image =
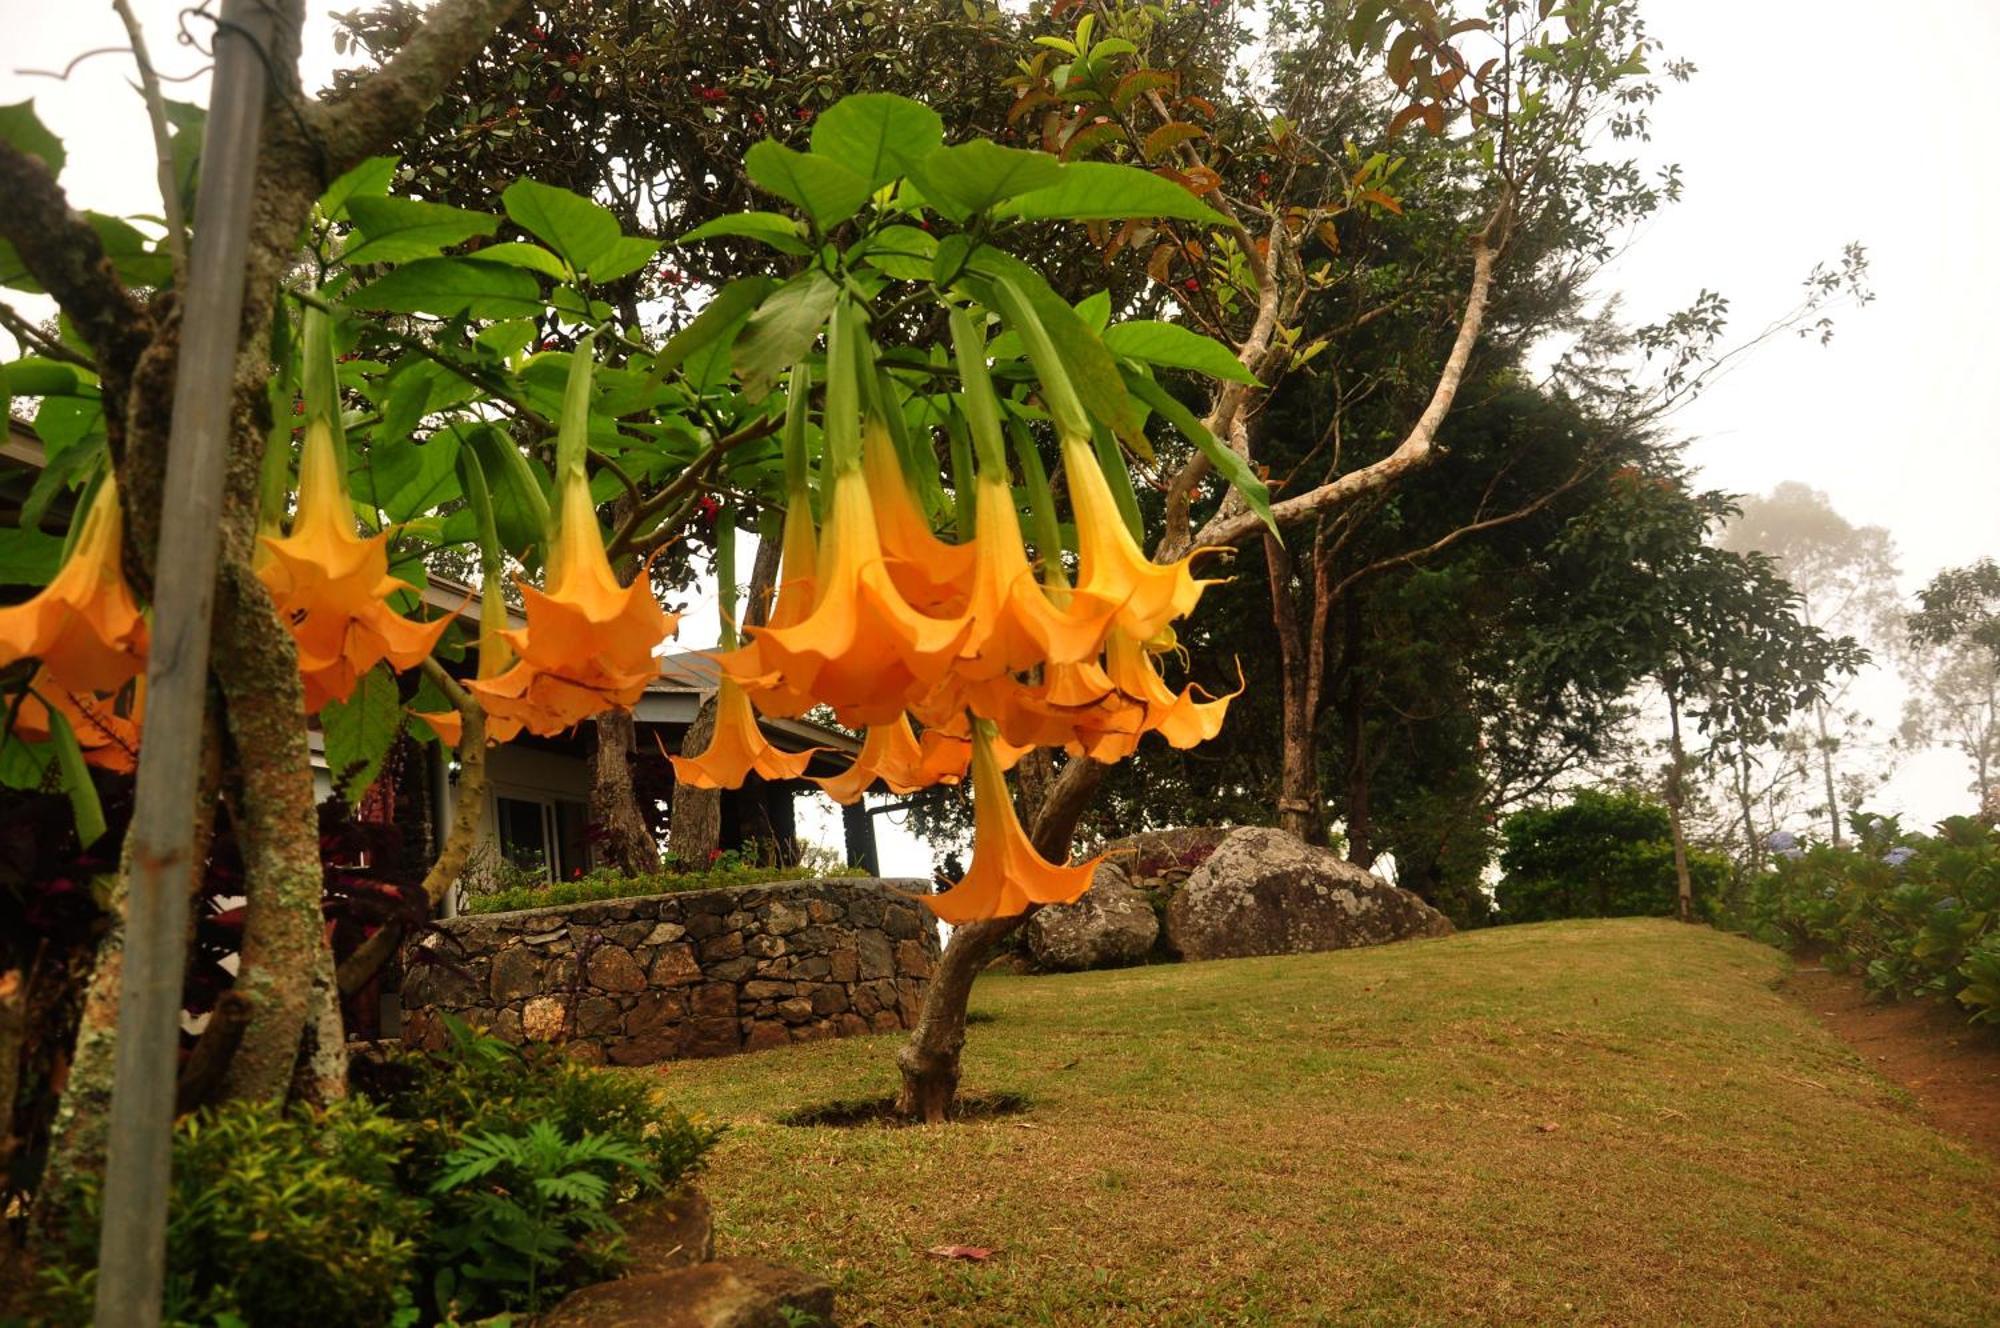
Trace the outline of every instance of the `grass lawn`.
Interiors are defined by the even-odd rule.
[[[1042,978],[988,977],[976,988],[965,1090],[1027,1094],[1025,1114],[937,1128],[798,1128],[775,1123],[787,1111],[891,1091],[896,1037],[870,1037],[657,1070],[679,1104],[733,1124],[707,1175],[723,1252],[792,1261],[835,1280],[845,1325],[1684,1324],[2000,1324],[2000,1171],[1925,1125],[1900,1094],[1772,987],[1788,961],[1750,942],[1660,920],[1530,925],[1364,951]],[[952,1242],[994,1248],[986,1264],[931,1260],[925,1249]]]

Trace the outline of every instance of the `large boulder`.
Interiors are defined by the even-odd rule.
[[[1233,830],[1189,876],[1167,905],[1166,926],[1168,946],[1186,960],[1315,952],[1451,934],[1451,922],[1415,895],[1388,884],[1330,852],[1274,828],[1248,827]]]
[[[1149,954],[1159,934],[1159,920],[1147,895],[1134,886],[1120,864],[1108,861],[1097,866],[1090,889],[1075,904],[1043,907],[1026,924],[1027,945],[1038,966],[1051,971],[1079,971],[1122,966],[1140,962]]]

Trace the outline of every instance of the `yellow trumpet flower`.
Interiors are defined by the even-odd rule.
[[[0,609],[0,668],[25,658],[38,659],[54,690],[79,693],[112,693],[143,672],[148,642],[147,625],[124,578],[122,566],[123,520],[115,477],[106,476],[85,515],[76,543],[54,579],[26,603]]]
[[[651,651],[677,629],[677,618],[660,607],[643,567],[627,586],[621,586],[608,561],[585,476],[580,470],[566,473],[561,483],[558,534],[548,559],[546,592],[522,584],[526,628],[500,633],[518,659],[506,672],[466,683],[488,712],[495,741],[505,741],[520,729],[550,737],[603,710],[634,707],[659,670]]]
[[[724,675],[718,692],[716,726],[707,747],[694,757],[669,756],[679,782],[705,789],[737,788],[753,772],[770,781],[798,779],[820,747],[792,754],[779,751],[764,737],[745,691],[734,679]]]
[[[749,628],[759,648],[754,661],[737,652],[723,658],[725,668],[738,679],[757,678],[759,665],[775,671],[785,686],[833,707],[843,723],[858,727],[889,723],[949,672],[972,626],[970,618],[935,618],[917,611],[901,594],[887,573],[866,478],[858,467],[837,474],[816,567],[817,600],[810,614],[793,626]]]
[[[942,781],[926,773],[924,751],[909,722],[907,715],[900,715],[892,723],[868,727],[862,749],[848,769],[835,777],[814,779],[831,798],[843,804],[852,804],[879,780],[893,793],[903,795]]]
[[[1140,639],[1152,638],[1173,620],[1191,613],[1208,581],[1195,579],[1190,570],[1192,555],[1165,565],[1151,561],[1134,541],[1088,442],[1066,437],[1061,447],[1078,535],[1080,590],[1120,604],[1116,621],[1120,630]]]
[[[388,573],[387,531],[366,538],[359,536],[340,456],[328,423],[310,421],[302,451],[298,506],[288,536],[260,536],[261,553],[255,568],[297,643],[307,714],[316,713],[330,701],[347,699],[361,676],[383,660],[399,671],[414,667],[432,651],[450,618],[427,623],[409,621],[389,608],[388,598],[411,588]]]
[[[973,862],[965,877],[946,893],[920,898],[940,918],[954,926],[989,918],[1019,915],[1035,904],[1074,903],[1090,886],[1099,857],[1074,866],[1059,866],[1043,860],[1023,831],[994,751],[992,735],[985,725],[974,725],[971,763],[974,794],[975,836]]]

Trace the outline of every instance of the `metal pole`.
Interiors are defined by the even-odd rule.
[[[130,877],[94,1319],[98,1328],[153,1328],[161,1319],[174,1095],[190,889],[199,854],[193,840],[224,475],[229,443],[255,166],[267,85],[261,49],[271,49],[272,14],[259,0],[224,0],[216,32],[210,107],[204,137],[189,284],[185,293],[158,547],[154,631],[147,673],[146,733],[139,762],[129,849]]]

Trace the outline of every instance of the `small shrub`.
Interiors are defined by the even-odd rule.
[[[1822,964],[1836,971],[1858,972],[1869,989],[1889,998],[1929,996],[1957,999],[1978,1022],[2000,1022],[2000,832],[1971,818],[1952,818],[1939,824],[1933,836],[1904,831],[1895,818],[1858,814],[1850,819],[1854,838],[1840,847],[1774,835],[1772,867],[1749,882],[1741,904],[1725,921],[1751,935],[1783,948],[1822,947]]]
[[[412,1320],[408,1287],[419,1251],[410,1236],[423,1226],[426,1202],[399,1189],[398,1174],[411,1131],[358,1097],[317,1110],[235,1102],[192,1114],[176,1125],[169,1213],[165,1322],[175,1325],[250,1324],[378,1325]],[[48,1270],[49,1317],[56,1322],[89,1323],[101,1197],[94,1178],[84,1182],[71,1263]]]
[[[430,1186],[442,1206],[433,1241],[441,1258],[432,1278],[436,1303],[467,1311],[516,1306],[537,1313],[549,1297],[616,1271],[623,1261],[619,1226],[607,1211],[612,1195],[631,1186],[657,1187],[657,1178],[634,1141],[586,1132],[572,1139],[544,1120],[521,1134],[474,1134],[444,1157],[444,1172]]]
[[[634,877],[605,870],[564,882],[512,886],[469,897],[464,910],[470,913],[488,913],[567,905],[671,893],[804,879],[864,877],[866,873],[857,868],[808,869],[799,865],[782,867],[744,864],[725,853],[714,865],[698,871],[671,870]]]

